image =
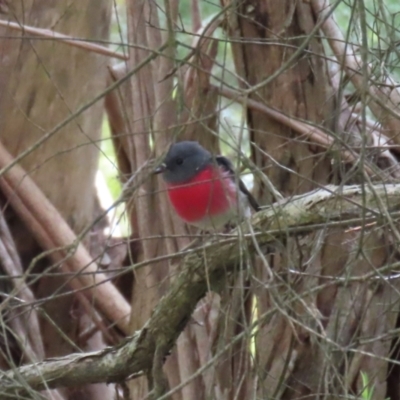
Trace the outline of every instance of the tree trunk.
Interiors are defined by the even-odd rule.
[[[343,40],[331,26],[331,9],[325,0],[298,1],[282,0],[234,1],[220,0],[224,9],[202,24],[198,0],[192,0],[192,47],[187,58],[176,61],[181,44],[179,0],[127,0],[129,60],[106,71],[104,57],[57,42],[22,38],[1,40],[0,111],[1,140],[55,205],[77,234],[92,223],[96,210],[93,182],[97,164],[102,105],[100,101],[59,130],[53,129],[110,84],[126,76],[124,85],[107,94],[106,103],[132,231],[131,260],[132,288],[124,293],[131,302],[130,326],[123,332],[134,335],[123,343],[86,356],[74,356],[38,366],[51,376],[51,366],[79,368],[92,383],[102,380],[86,366],[98,365],[103,374],[109,365],[113,380],[133,378],[124,386],[124,397],[157,399],[172,388],[174,400],[215,398],[221,400],[268,398],[280,399],[365,397],[366,387],[375,399],[398,398],[399,354],[397,341],[399,282],[391,267],[398,259],[397,207],[392,207],[372,181],[390,182],[400,177],[396,149],[387,146],[397,128],[396,86],[375,89],[364,52],[341,54]],[[185,139],[196,140],[216,154],[222,150],[254,174],[254,192],[262,205],[287,201],[328,184],[335,183],[333,202],[316,201],[318,210],[330,210],[337,198],[359,207],[363,218],[345,228],[339,216],[355,216],[342,206],[331,222],[300,221],[300,230],[279,206],[269,212],[280,212],[275,226],[272,218],[260,222],[262,212],[252,219],[254,226],[239,225],[234,237],[201,232],[180,222],[167,202],[164,183],[150,172],[173,142]],[[43,341],[36,343],[27,334],[29,346],[12,348],[14,361],[31,362],[80,350],[104,348],[104,338],[96,331],[79,295],[68,294],[68,277],[52,274],[47,258],[35,263],[33,273],[43,273],[39,279],[24,286],[19,300],[30,304],[40,298],[40,313],[33,313],[29,323],[40,325]],[[110,9],[108,2],[84,0],[83,5],[28,2],[9,5],[9,14],[16,21],[88,39],[107,39]],[[12,239],[0,214],[0,257],[5,274],[20,276],[40,249],[3,198],[2,202],[18,251],[13,251]],[[45,393],[47,397],[112,399],[112,386],[99,385]],[[242,103],[245,114],[238,131],[223,133],[223,96]],[[324,49],[329,45],[362,102],[353,107],[342,94],[346,82],[332,72],[332,64]],[[12,312],[12,329],[20,343],[29,321]],[[208,244],[182,260],[181,252],[190,242],[194,233],[197,245]],[[340,188],[354,182],[361,184],[354,197]],[[230,41],[229,46],[214,39],[220,26]],[[368,121],[367,106],[376,117],[391,114],[387,121]],[[227,75],[227,57],[232,51],[235,73]],[[72,374],[54,378],[71,386]],[[237,89],[231,89],[231,75],[237,78]],[[265,239],[272,226],[276,240]],[[7,357],[0,358],[1,367],[9,368]],[[124,368],[143,375],[130,377]],[[319,33],[330,31],[326,43]],[[112,339],[117,332],[105,330]],[[367,203],[376,193],[376,203]],[[3,292],[12,293],[6,284]],[[21,376],[30,375],[27,367]]]
[[[16,157],[26,152],[20,163],[59,211],[75,232],[79,233],[91,224],[97,210],[94,183],[98,162],[103,106],[100,101],[38,145],[45,135],[101,92],[105,88],[107,59],[103,56],[64,44],[58,41],[32,37],[26,33],[18,33],[8,28],[0,28],[2,35],[0,42],[1,65],[0,72],[0,138],[3,145]],[[40,328],[46,358],[64,355],[76,350],[76,345],[85,350],[98,349],[104,346],[102,336],[99,332],[84,342],[80,342],[79,335],[91,326],[91,321],[74,295],[58,296],[71,290],[65,285],[69,278],[53,276],[49,271],[32,286],[36,299],[43,299]],[[108,39],[111,10],[111,2],[86,0],[71,4],[64,1],[44,1],[38,2],[29,0],[21,2],[9,2],[6,18],[19,24],[55,30],[73,37],[104,40]],[[33,238],[8,206],[6,215],[25,269],[40,251]],[[105,385],[93,385],[86,388],[64,391],[64,398],[75,398],[112,399],[112,388]],[[42,260],[33,268],[38,273],[49,267],[48,262]]]
[[[349,393],[357,394],[362,388],[361,372],[366,373],[374,390],[374,398],[384,399],[386,392],[386,378],[388,363],[383,359],[390,354],[390,343],[379,338],[366,346],[355,344],[364,337],[377,337],[394,329],[397,317],[395,313],[388,315],[396,300],[397,285],[393,284],[379,290],[373,289],[366,283],[356,283],[343,287],[335,283],[334,277],[362,275],[371,269],[380,267],[395,256],[396,252],[388,246],[385,232],[364,231],[361,236],[356,232],[345,232],[327,227],[321,231],[276,244],[270,251],[269,266],[274,271],[275,283],[269,283],[265,266],[259,263],[253,288],[257,301],[258,316],[269,315],[257,333],[255,350],[256,360],[254,368],[257,376],[257,395],[261,398],[269,397],[286,399],[309,398],[332,398]],[[229,35],[235,41],[232,45],[236,69],[241,78],[241,85],[244,90],[251,89],[250,98],[278,109],[292,118],[309,121],[325,128],[338,143],[349,141],[350,135],[358,136],[358,131],[340,123],[350,108],[337,97],[337,90],[330,78],[321,40],[312,34],[318,18],[310,3],[285,1],[261,0],[254,5],[243,1],[235,12],[226,15]],[[351,177],[341,161],[332,164],[330,155],[289,128],[260,112],[248,108],[247,121],[251,133],[253,160],[261,170],[265,172],[276,189],[285,197],[303,193],[328,183],[352,181],[361,177]],[[257,181],[257,196],[268,203],[275,198],[267,186]],[[290,274],[289,270],[300,271],[309,277],[299,278]],[[354,353],[346,354],[343,348],[351,348]],[[324,277],[333,279],[328,285]],[[259,44],[263,41],[271,41],[268,45]],[[312,290],[320,285],[321,291]]]

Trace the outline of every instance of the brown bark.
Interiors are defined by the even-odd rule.
[[[167,136],[163,131],[172,121],[174,106],[171,102],[164,103],[169,94],[170,79],[156,86],[154,82],[159,82],[169,68],[169,64],[160,56],[152,63],[147,65],[130,79],[129,83],[122,93],[121,100],[122,109],[127,111],[125,121],[126,130],[133,135],[119,141],[126,144],[124,155],[122,159],[126,160],[130,175],[142,169],[141,176],[148,178],[135,194],[130,206],[130,215],[134,232],[140,238],[141,248],[140,260],[146,260],[165,254],[167,249],[172,249],[170,240],[160,240],[148,238],[168,236],[171,231],[169,220],[170,216],[166,215],[165,198],[156,201],[156,195],[162,191],[158,181],[150,175],[148,161],[153,155],[150,145],[150,137],[154,139],[156,153],[160,155],[168,142]],[[132,307],[131,324],[132,331],[139,329],[144,325],[165,289],[168,275],[168,263],[164,262],[151,265],[135,272],[131,303]],[[128,29],[128,41],[147,47],[154,48],[160,46],[163,41],[157,27],[159,26],[156,3],[152,1],[127,1]],[[145,378],[130,382],[130,398],[144,397],[148,391],[148,384]],[[149,55],[148,51],[130,48],[130,60],[127,65],[128,70],[132,68]],[[169,379],[173,382],[179,382],[179,371],[176,367],[170,370]],[[164,224],[155,223],[154,215],[159,215]],[[173,48],[167,47],[165,54],[172,56]],[[169,363],[173,363],[174,354]],[[170,14],[167,18],[174,18]]]
[[[389,259],[396,258],[396,251],[388,246],[388,232],[359,233],[327,229],[309,237],[277,243],[271,251],[270,265],[274,272],[275,284],[268,284],[268,291],[261,283],[268,279],[262,266],[256,272],[253,290],[257,297],[259,315],[274,312],[257,334],[255,371],[258,396],[291,399],[302,397],[317,398],[321,392],[328,398],[350,392],[356,393],[362,388],[360,372],[366,372],[376,390],[373,398],[384,398],[386,391],[385,377],[388,366],[386,359],[391,347],[378,336],[384,332],[391,332],[396,323],[396,314],[382,318],[397,300],[395,284],[372,291],[366,283],[358,283],[340,288],[334,285],[313,295],[306,294],[324,281],[323,277],[356,276],[364,273],[371,268],[378,268]],[[264,0],[251,5],[243,1],[236,11],[227,15],[228,33],[237,42],[232,45],[236,69],[241,78],[240,85],[250,98],[283,111],[286,115],[316,123],[331,132],[337,143],[362,142],[356,121],[349,123],[350,108],[335,99],[336,83],[330,81],[321,41],[311,35],[317,20],[310,3],[283,1],[278,6],[275,1]],[[348,176],[348,170],[341,164],[333,163],[321,149],[294,135],[291,129],[250,107],[247,111],[247,122],[252,132],[251,136],[254,161],[268,176],[277,190],[285,196],[303,193],[326,183],[362,179]],[[257,184],[259,196],[267,202],[271,200],[272,194],[265,185],[258,180]],[[310,276],[295,280],[285,279],[287,268],[296,269]],[[363,335],[378,337],[367,345],[356,345]],[[285,304],[296,295],[298,299],[289,309]],[[368,139],[373,141],[374,131],[368,130]],[[343,348],[351,348],[352,354],[346,355]],[[263,40],[271,40],[268,45],[258,44]],[[379,319],[379,328],[374,322]],[[237,43],[239,37],[244,44]]]
[[[91,354],[73,354],[59,359],[47,361],[37,364],[35,369],[30,365],[19,368],[18,371],[8,371],[0,380],[4,393],[10,393],[15,390],[26,390],[26,386],[16,383],[15,379],[20,376],[34,388],[42,388],[46,383],[51,387],[68,386],[90,382],[118,382],[130,376],[136,378],[153,367],[155,356],[160,344],[163,351],[161,355],[165,357],[174,345],[180,333],[189,322],[193,311],[195,317],[206,310],[195,310],[199,300],[209,291],[210,286],[217,292],[224,292],[229,277],[241,272],[247,266],[242,261],[242,250],[236,242],[240,229],[233,231],[231,236],[222,241],[218,237],[210,238],[200,247],[190,249],[181,262],[181,268],[166,294],[157,305],[151,317],[144,327],[122,343]],[[363,208],[359,206],[361,200],[365,199],[365,205],[375,216],[368,219],[370,226],[382,226],[379,217],[382,200],[387,208],[397,219],[400,215],[398,211],[400,204],[400,185],[377,185],[363,192],[361,186],[339,187],[330,186],[329,190],[321,190],[265,210],[254,216],[251,221],[261,246],[275,243],[279,237],[298,236],[300,232],[305,236],[310,235],[323,223],[334,224],[339,227],[356,227],[363,222]],[[379,282],[383,276],[387,280],[396,279],[400,262],[390,263],[378,270],[370,270],[362,275],[342,278],[340,288],[345,293],[348,285],[358,286],[370,282]],[[204,367],[213,369],[221,359],[229,364],[242,337],[249,333],[244,330],[232,339],[228,328],[229,341]],[[323,290],[336,286],[336,282],[327,280],[319,286],[311,287],[304,293],[309,296]],[[249,253],[254,252],[253,238],[246,223],[240,226],[246,234],[243,239],[249,246]],[[258,329],[273,316],[273,309],[253,322],[251,328]],[[217,396],[227,396],[226,386],[212,387]],[[287,301],[290,306],[297,305],[298,296],[287,297]],[[301,271],[291,270],[289,275],[294,279],[302,275]],[[219,300],[216,296],[210,296],[208,304]],[[209,329],[208,334],[211,339],[215,338],[216,333]],[[280,344],[285,337],[278,337],[276,343]],[[338,200],[337,196],[342,190],[344,197]],[[365,232],[373,234],[375,227]],[[306,376],[309,369],[302,369]],[[232,304],[231,308],[236,308],[238,304]],[[239,379],[243,382],[244,373]],[[208,269],[203,269],[206,262]],[[237,321],[226,321],[233,324]],[[343,318],[349,317],[344,313]],[[206,377],[211,378],[207,372]]]
[[[282,110],[288,115],[332,127],[335,121],[330,118],[334,113],[334,102],[324,62],[317,56],[298,56],[294,65],[289,61],[301,43],[301,39],[292,39],[310,33],[314,26],[313,16],[309,4],[284,1],[276,8],[276,1],[258,1],[252,14],[247,15],[248,5],[244,3],[227,16],[227,26],[229,35],[237,41],[232,46],[236,69],[242,80],[238,82],[244,90],[260,85],[259,89],[250,91],[249,98]],[[320,184],[327,183],[330,175],[330,163],[316,147],[312,148],[306,144],[287,127],[253,109],[247,108],[247,121],[251,131],[252,151],[257,167],[265,173],[279,192],[286,196],[306,192]],[[276,392],[280,374],[284,376],[287,369],[287,360],[293,350],[292,328],[284,315],[277,315],[257,333],[256,351],[257,359],[255,369],[257,376],[257,391],[260,396],[271,396]],[[278,249],[274,250],[274,257],[270,259],[270,266],[276,275],[283,271],[284,266],[293,263],[291,255],[296,246],[289,243],[281,255]],[[260,316],[275,306],[274,290],[262,290],[256,282],[255,289]],[[270,190],[258,180],[258,196],[262,203],[273,201]],[[318,55],[322,52],[322,44],[316,39],[311,39],[308,48]],[[266,269],[260,265],[257,278],[262,282],[269,278],[262,273]],[[270,39],[276,44],[264,45],[251,43],[264,39]],[[248,386],[254,386],[250,381],[251,375],[247,374]],[[238,38],[242,40],[243,44],[237,43]],[[264,86],[259,84],[265,80]],[[275,75],[274,79],[268,78]]]
[[[362,214],[357,226],[347,230],[337,221],[343,208],[321,227],[266,238],[265,230],[275,222],[262,222],[262,214],[253,218],[254,226],[261,230],[261,237],[242,236],[248,227],[239,228],[235,242],[217,244],[185,259],[189,270],[181,271],[170,257],[189,243],[189,233],[198,233],[177,219],[166,202],[165,186],[150,174],[154,157],[158,160],[173,141],[185,139],[197,140],[216,154],[224,140],[218,129],[218,95],[242,103],[247,116],[237,137],[229,140],[230,152],[255,174],[255,194],[263,204],[310,191],[328,183],[362,182],[366,187],[374,180],[393,180],[400,176],[396,155],[388,145],[387,135],[395,142],[397,88],[378,90],[372,85],[366,90],[367,77],[353,70],[367,71],[361,59],[345,57],[338,42],[330,42],[338,61],[344,59],[344,71],[365,100],[366,92],[375,97],[370,109],[382,120],[382,128],[356,112],[340,94],[342,84],[327,61],[316,27],[332,34],[326,1],[295,2],[266,0],[234,2],[222,0],[224,22],[219,15],[202,27],[198,1],[192,0],[193,47],[183,64],[175,62],[179,1],[164,0],[165,26],[158,21],[160,1],[128,0],[127,5],[129,60],[121,67],[110,69],[114,80],[126,75],[126,84],[107,95],[106,103],[127,203],[135,251],[130,264],[167,256],[161,261],[135,268],[131,298],[131,321],[118,324],[125,331],[141,330],[129,343],[90,356],[75,356],[41,366],[51,385],[96,382],[125,379],[130,372],[148,374],[129,382],[130,398],[156,398],[180,385],[172,395],[173,400],[213,398],[228,400],[257,397],[289,399],[359,395],[363,384],[360,373],[366,373],[377,399],[384,399],[388,392],[396,399],[398,370],[389,368],[390,346],[399,347],[393,336],[397,322],[398,283],[389,276],[377,279],[398,257],[396,250],[400,235],[383,196],[368,203],[372,193],[363,187],[360,194],[335,192],[351,201],[356,198]],[[96,104],[36,147],[32,147],[51,129],[105,88],[105,57],[93,54],[87,45],[77,49],[58,42],[24,39],[13,47],[8,40],[1,40],[0,111],[8,117],[0,120],[1,140],[16,157],[28,149],[21,163],[77,234],[93,219],[93,179],[96,168],[102,103]],[[25,347],[25,358],[65,355],[76,345],[88,350],[104,346],[102,335],[91,324],[97,312],[87,313],[88,300],[79,295],[55,297],[41,306],[53,322],[42,319],[43,342]],[[109,3],[86,0],[65,10],[60,4],[38,4],[32,1],[10,5],[10,14],[17,21],[74,36],[107,39]],[[230,37],[239,89],[228,88],[228,78],[213,75],[221,44],[212,38],[220,25]],[[2,185],[8,206],[6,213],[24,263],[28,264],[38,247],[9,209],[21,189]],[[55,290],[66,295],[65,277],[46,275],[32,290],[33,296],[53,297]],[[111,392],[102,385],[61,391],[64,397],[112,398]],[[42,377],[27,368],[21,370],[37,389],[43,387]],[[20,341],[26,324],[17,318],[10,325]],[[246,160],[244,146],[245,127],[249,130],[252,159]],[[11,276],[10,253],[0,246],[0,256]],[[316,216],[324,208],[315,207],[308,216],[307,223],[319,221]],[[148,60],[148,56],[164,43],[161,55]],[[44,233],[48,242],[59,245],[55,235]],[[164,359],[176,341],[176,346],[162,369]],[[385,224],[377,224],[376,213]],[[387,187],[389,200],[393,188]],[[372,188],[381,194],[383,188]]]
[[[208,148],[218,149],[218,139],[213,133],[216,124],[215,109],[218,100],[215,91],[211,88],[209,74],[212,68],[217,48],[215,42],[210,45],[210,40],[204,39],[202,35],[211,35],[219,24],[215,23],[204,32],[200,29],[200,38],[193,39],[196,52],[191,59],[192,66],[184,71],[178,73],[183,100],[183,113],[178,111],[178,106],[172,98],[175,48],[173,43],[178,1],[165,1],[167,18],[165,34],[160,34],[158,17],[155,2],[139,1],[128,2],[129,28],[129,41],[153,48],[160,46],[163,41],[168,43],[164,57],[159,57],[132,78],[129,89],[125,88],[121,91],[120,106],[122,111],[118,130],[113,130],[114,140],[119,156],[120,166],[129,174],[135,173],[148,162],[152,155],[149,147],[151,138],[154,144],[154,154],[159,157],[177,137],[198,140]],[[141,259],[150,259],[160,255],[173,253],[190,242],[187,237],[188,229],[176,217],[167,203],[163,185],[160,180],[148,179],[140,190],[131,213],[132,227],[142,243],[142,252]],[[177,348],[169,358],[165,370],[170,387],[177,386],[180,382],[191,381],[180,390],[173,394],[174,399],[187,398],[203,398],[204,384],[202,377],[191,378],[200,366],[199,359],[207,359],[208,353],[202,354],[201,335],[193,326],[188,326],[178,341]],[[176,276],[175,265],[165,262],[155,264],[136,272],[132,298],[132,329],[139,329],[151,315],[151,311],[165,290],[170,276]],[[131,398],[146,394],[147,385],[144,379],[131,382]],[[131,64],[127,68],[132,68],[149,53],[132,47],[130,55]],[[132,132],[133,136],[119,139],[117,135],[122,132]],[[164,224],[153,224],[155,215],[159,216]],[[107,102],[109,113],[115,102],[116,98]],[[145,240],[152,236],[164,237],[160,240]],[[114,69],[114,73],[123,74],[124,69]],[[148,170],[143,172],[144,177]]]
[[[102,102],[98,103],[61,129],[39,146],[34,146],[45,134],[98,94],[105,88],[106,57],[56,41],[26,38],[32,34],[25,32],[20,33],[2,26],[0,45],[0,112],[2,116],[0,123],[0,138],[3,145],[15,156],[29,152],[20,163],[76,233],[88,227],[94,217],[94,180],[98,162],[100,130],[102,118]],[[75,37],[104,40],[108,38],[111,6],[110,2],[85,0],[71,6],[62,1],[58,2],[47,1],[39,2],[29,0],[21,2],[8,2],[8,14],[1,18],[39,28],[50,29]],[[81,307],[71,295],[60,298],[55,294],[67,293],[70,289],[64,286],[69,277],[52,277],[48,274],[33,287],[36,299],[47,298],[43,305],[47,319],[41,314],[41,328],[45,357],[65,355],[75,348],[80,332],[91,326],[90,318],[86,318]],[[34,239],[8,205],[6,215],[25,269],[33,258],[40,250]],[[86,392],[87,398],[108,399],[112,397],[112,387],[102,386],[100,391],[93,386],[78,391],[83,396]],[[104,344],[101,338],[98,342],[82,343],[82,349],[100,349]],[[35,272],[40,273],[42,269],[48,267],[48,262],[43,260],[35,267]],[[77,392],[64,391],[63,398],[76,398]]]

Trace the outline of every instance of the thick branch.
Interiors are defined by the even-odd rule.
[[[82,243],[78,241],[76,236],[57,210],[46,197],[20,165],[15,165],[10,169],[0,176],[0,188],[3,193],[17,214],[30,230],[37,241],[43,248],[50,251],[49,256],[55,263],[62,261],[61,269],[65,272],[75,275],[70,282],[71,287],[78,292],[82,290],[84,295],[88,297],[88,301],[94,301],[99,308],[111,321],[115,321],[118,327],[125,332],[129,331],[128,324],[130,312],[130,306],[121,294],[105,275],[100,273],[98,267]],[[0,169],[12,164],[14,160],[0,142]],[[76,247],[69,257],[68,251],[75,243]],[[86,272],[80,275],[82,271]]]
[[[160,301],[146,325],[133,337],[119,345],[96,353],[84,354],[75,354],[55,360],[51,360],[21,367],[16,371],[5,372],[0,378],[0,386],[2,390],[2,398],[9,394],[17,392],[21,395],[22,385],[38,390],[48,387],[72,386],[100,382],[117,382],[135,374],[140,374],[151,367],[156,347],[163,349],[166,355],[171,349],[190,317],[198,301],[205,295],[209,288],[219,284],[225,277],[241,265],[242,250],[234,231],[232,235],[210,239],[200,248],[192,249],[181,262],[181,271],[172,284],[168,292]],[[295,232],[302,232],[316,229],[323,224],[339,223],[346,226],[362,225],[362,221],[382,218],[400,209],[400,184],[368,187],[355,186],[341,187],[332,186],[293,198],[289,201],[266,209],[254,215],[251,221],[259,246]],[[243,234],[241,243],[249,251],[253,251],[254,238],[249,234]],[[244,233],[249,231],[245,223],[241,227]]]

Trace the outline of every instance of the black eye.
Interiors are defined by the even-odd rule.
[[[182,165],[183,163],[183,159],[179,157],[176,159],[176,164],[178,165]]]

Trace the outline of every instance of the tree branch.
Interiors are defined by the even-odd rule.
[[[206,294],[210,287],[217,287],[224,279],[226,275],[234,273],[241,264],[244,245],[249,252],[254,251],[254,234],[259,246],[275,241],[281,237],[310,231],[328,226],[356,226],[379,219],[383,219],[385,215],[394,218],[400,208],[400,184],[337,187],[331,186],[273,205],[254,215],[251,220],[251,228],[244,222],[238,229],[242,230],[240,246],[236,229],[229,235],[216,236],[208,240],[199,248],[192,248],[182,261],[180,271],[167,293],[160,301],[146,325],[132,337],[115,347],[105,349],[99,352],[87,354],[73,354],[63,358],[46,361],[24,366],[12,371],[2,372],[0,378],[1,398],[11,394],[21,395],[24,386],[38,390],[63,386],[71,386],[101,382],[119,382],[133,375],[139,375],[151,369],[156,349],[161,349],[166,357],[188,321],[198,301]]]
[[[20,165],[14,165],[11,169],[0,175],[0,189],[17,214],[25,224],[42,248],[49,251],[48,255],[55,264],[61,262],[61,270],[72,275],[69,285],[81,296],[80,291],[87,297],[87,301],[80,299],[84,307],[88,310],[88,314],[93,316],[93,305],[89,302],[95,302],[99,309],[124,332],[129,332],[129,316],[131,312],[130,306],[115,286],[110,282],[105,274],[99,273],[98,267],[84,246],[79,240],[60,214]],[[14,159],[0,142],[0,169],[12,164]],[[86,274],[81,274],[82,270]]]
[[[77,38],[62,34],[53,30],[33,27],[18,23],[4,20],[0,20],[0,26],[19,31],[24,34],[28,33],[41,39],[46,38],[53,40],[58,40],[62,42],[72,46],[81,48],[85,50],[90,51],[107,56],[127,61],[129,58],[126,56],[109,49],[108,48],[81,38]],[[21,36],[21,39],[24,39],[24,36]]]

